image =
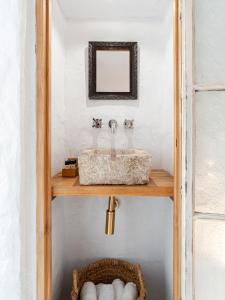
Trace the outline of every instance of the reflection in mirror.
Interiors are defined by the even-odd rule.
[[[96,54],[96,92],[130,92],[130,52],[126,50],[127,51],[117,51],[111,50],[107,51],[103,50],[98,50]]]

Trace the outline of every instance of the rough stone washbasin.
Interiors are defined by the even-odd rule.
[[[78,158],[79,170],[80,184],[83,185],[111,184],[123,184],[127,185],[146,184],[149,182],[149,175],[151,167],[151,157],[148,153],[143,150],[134,149],[122,150],[98,149],[88,149],[83,151],[81,155]]]

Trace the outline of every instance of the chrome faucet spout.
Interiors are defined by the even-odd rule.
[[[112,134],[115,134],[116,130],[117,130],[118,124],[116,120],[112,119],[111,121],[110,119],[108,126],[109,124],[109,128],[111,129]]]

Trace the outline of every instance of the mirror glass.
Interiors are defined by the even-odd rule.
[[[130,51],[117,51],[111,50],[107,51],[103,50],[98,50],[96,53],[96,92],[130,92]]]

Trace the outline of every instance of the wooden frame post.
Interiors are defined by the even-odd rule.
[[[36,0],[36,78],[37,82],[36,86],[37,104],[37,215],[36,213],[37,221],[37,300],[52,300],[52,265],[51,260],[52,256],[51,225],[51,140],[51,123],[50,112],[51,108],[50,103],[51,103],[50,54],[51,49],[50,44],[50,0]]]
[[[174,131],[175,135],[174,144],[175,153],[174,158],[174,197],[173,220],[173,286],[173,300],[181,300],[181,264],[182,244],[181,240],[182,224],[181,220],[182,214],[182,148],[182,103],[181,84],[182,84],[181,75],[182,66],[181,53],[181,0],[174,0],[174,96],[175,118]]]

